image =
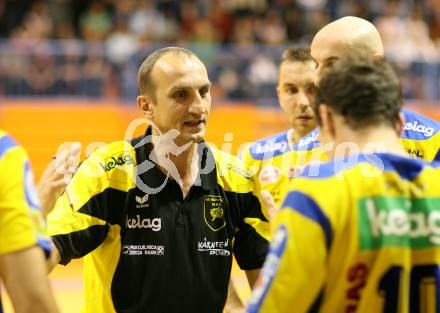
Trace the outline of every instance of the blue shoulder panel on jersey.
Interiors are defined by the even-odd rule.
[[[330,221],[316,202],[306,194],[296,191],[292,192],[288,193],[281,207],[284,208],[288,208],[298,212],[308,218],[314,221],[320,225],[324,232],[326,239],[326,245],[328,249],[331,245],[332,239],[332,234]]]
[[[319,179],[332,177],[345,170],[352,168],[360,163],[370,163],[379,169],[387,172],[394,171],[398,173],[401,178],[411,180],[418,176],[425,166],[440,167],[440,162],[430,163],[419,159],[387,153],[375,153],[373,154],[353,154],[346,159],[340,158],[324,163],[314,163],[305,167],[302,172],[298,177],[316,178]]]
[[[379,154],[375,154],[380,158],[383,163],[385,171],[394,171],[398,173],[400,177],[404,179],[411,180],[415,179],[423,170],[426,166],[435,167],[439,167],[440,164],[436,162],[434,163],[430,163],[420,159],[407,157],[392,154],[384,153]]]
[[[250,154],[254,159],[259,160],[263,160],[275,157],[283,154],[291,150],[291,146],[288,139],[288,131],[287,131],[259,140],[252,144],[249,148]]]
[[[430,138],[440,131],[440,123],[427,117],[413,111],[406,109],[401,110],[404,116],[405,122],[401,136],[401,138],[407,139],[418,140],[425,140]]]
[[[10,136],[7,135],[0,138],[0,158],[9,150],[14,147],[18,145],[17,144]]]
[[[316,128],[308,134],[302,138],[300,140],[294,147],[295,152],[296,151],[306,151],[311,150],[319,146],[319,142],[318,138],[319,128]]]

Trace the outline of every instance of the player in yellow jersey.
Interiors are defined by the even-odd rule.
[[[34,187],[32,171],[25,151],[5,132],[0,129],[0,259],[0,277],[10,297],[16,313],[29,312],[58,312],[47,277],[47,270],[43,251],[48,255],[51,249],[49,237],[45,234],[44,223],[40,212],[38,196]]]
[[[249,312],[388,312],[436,312],[439,304],[440,264],[440,167],[411,157],[402,150],[399,136],[403,126],[400,113],[402,101],[398,78],[385,61],[369,56],[354,55],[340,60],[324,75],[318,90],[315,110],[323,137],[339,145],[349,142],[357,145],[361,151],[370,150],[364,154],[336,155],[333,161],[321,165],[317,176],[298,176],[291,182],[281,210],[274,220],[275,231],[270,251],[248,309]],[[376,151],[372,143],[384,150]]]
[[[306,151],[304,144],[298,147],[299,140],[308,134],[316,127],[316,123],[311,105],[314,100],[316,89],[316,66],[310,54],[310,50],[306,48],[288,48],[283,52],[279,72],[277,91],[280,106],[284,111],[292,128],[283,132],[257,141],[249,146],[240,154],[245,165],[255,176],[257,188],[269,191],[279,206],[280,196],[290,177],[294,174],[295,170],[306,158],[298,157],[298,151]]]

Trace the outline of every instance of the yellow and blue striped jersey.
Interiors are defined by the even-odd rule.
[[[0,235],[0,255],[6,254],[30,247],[39,244],[48,254],[50,250],[49,236],[46,236],[44,222],[40,213],[39,200],[34,185],[34,179],[28,158],[24,149],[20,146],[5,132],[0,129]]]
[[[357,159],[342,160],[338,159],[320,165],[319,174],[314,177],[300,176],[291,181],[288,193],[284,199],[282,209],[275,218],[271,248],[249,306],[248,312],[294,312],[437,312],[440,304],[440,166],[417,159],[386,153],[360,154]]]
[[[315,129],[296,144],[291,144],[289,140],[290,134],[290,130],[256,141],[243,150],[240,156],[246,169],[254,176],[254,181],[256,185],[256,194],[259,194],[259,190],[264,189],[270,192],[277,206],[281,205],[281,195],[287,190],[285,190],[290,179],[302,171],[304,165],[312,160],[321,161],[327,160],[327,155],[319,150],[318,135],[318,129]]]
[[[411,156],[420,158],[429,161],[440,161],[440,123],[413,111],[405,109],[403,109],[402,112],[405,122],[401,136],[401,143],[405,149]]]
[[[406,109],[402,109],[401,112],[404,118],[404,123],[402,132],[400,137],[400,141],[405,150],[410,156],[422,159],[428,161],[440,161],[440,123],[416,112]],[[310,150],[319,149],[318,140],[318,129],[316,129],[304,137],[297,145],[297,149],[305,151]],[[305,154],[306,156],[317,155],[322,155],[324,151],[320,151],[317,153],[311,153]],[[326,161],[326,155],[321,159]]]

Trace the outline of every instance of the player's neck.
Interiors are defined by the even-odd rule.
[[[340,131],[338,137],[335,141],[335,145],[342,144],[350,145],[354,144],[350,152],[365,153],[384,152],[402,155],[406,155],[395,130],[389,127],[376,126],[358,130],[353,130],[347,127]],[[342,153],[346,153],[345,149],[341,149],[336,146],[335,151],[339,151]],[[338,158],[338,155],[334,156]]]
[[[290,128],[288,132],[288,139],[290,144],[293,145],[299,142],[303,137],[307,135],[310,131],[299,131],[293,128]]]

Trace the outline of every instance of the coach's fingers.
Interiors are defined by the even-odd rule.
[[[68,154],[66,158],[65,167],[66,172],[64,176],[66,185],[69,184],[71,179],[73,175],[77,169],[80,161],[81,145],[78,143],[74,143],[70,148]]]
[[[81,147],[80,143],[75,143],[61,150],[52,161],[48,164],[41,177],[38,183],[37,188],[41,203],[42,212],[45,217],[53,208],[57,199],[62,193],[71,179],[79,163]]]
[[[275,203],[274,200],[274,199],[270,192],[264,189],[260,191],[260,193],[262,200],[267,209],[267,210],[269,217],[269,221],[273,219],[275,216],[278,210],[278,208]]]

